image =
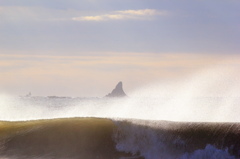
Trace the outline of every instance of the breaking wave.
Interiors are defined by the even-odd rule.
[[[239,124],[233,123],[190,123],[161,121],[139,120],[129,120],[94,118],[70,118],[66,119],[55,119],[17,122],[0,122],[0,158],[15,159],[35,159],[39,158],[50,159],[77,159],[81,158],[88,159],[125,159],[129,158],[142,159],[231,159],[239,158],[240,139]]]
[[[222,71],[211,70],[203,73],[175,83],[167,82],[146,87],[128,94],[131,97],[123,98],[78,98],[56,97],[14,97],[0,93],[0,159],[131,159],[240,159],[240,108],[239,110],[240,98],[239,71]]]

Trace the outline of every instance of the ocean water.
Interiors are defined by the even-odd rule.
[[[190,77],[181,81],[173,82],[161,82],[161,84],[153,84],[140,89],[134,92],[129,92],[128,97],[124,98],[84,98],[62,97],[17,97],[4,94],[0,94],[0,159],[240,159],[240,87],[238,75],[236,71],[224,73],[208,72],[202,73],[198,73],[196,77]]]
[[[142,159],[235,159],[240,157],[240,125],[237,116],[239,110],[234,110],[231,117],[228,116],[227,121],[221,121],[227,117],[221,115],[225,112],[220,112],[217,108],[223,101],[228,100],[234,101],[232,107],[236,107],[239,102],[239,98],[212,98],[200,97],[192,99],[197,103],[193,107],[187,106],[187,110],[180,112],[180,108],[172,107],[168,107],[169,103],[173,103],[172,99],[168,98],[145,97],[107,98],[71,98],[49,97],[12,97],[2,95],[0,105],[0,159],[26,159],[30,158],[39,159],[95,159],[99,158],[110,159],[125,159],[129,158]]]

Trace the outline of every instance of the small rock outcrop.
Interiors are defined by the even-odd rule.
[[[124,91],[123,92],[122,84],[121,80],[112,91],[112,92],[105,96],[108,97],[125,97],[126,95]]]

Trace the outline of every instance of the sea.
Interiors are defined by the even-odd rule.
[[[104,97],[98,98],[64,97],[50,96],[11,96],[4,94],[0,94],[0,159],[240,159],[240,111],[239,107],[240,101],[240,97],[219,97],[189,96],[189,94],[180,94],[175,98],[153,95],[145,96],[141,94],[138,96],[130,96],[122,98],[108,98]]]

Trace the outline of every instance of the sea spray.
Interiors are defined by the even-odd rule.
[[[240,79],[240,74],[239,69],[231,67],[220,67],[218,68],[213,68],[205,70],[184,78],[173,81],[165,81],[157,82],[154,84],[149,85],[130,94],[131,98],[126,105],[129,105],[132,112],[132,117],[140,119],[165,120],[178,121],[221,122],[229,122],[240,121],[239,116],[240,112],[238,108],[240,101],[240,83],[238,82]]]
[[[239,78],[240,74],[239,70],[231,68],[216,68],[212,69],[204,70],[191,76],[173,81],[163,81],[141,88],[140,88],[133,92],[128,92],[129,97],[123,98],[70,98],[48,97],[36,97],[33,95],[30,97],[14,97],[7,95],[0,95],[0,120],[20,120],[43,119],[57,118],[76,117],[96,117],[119,118],[128,118],[152,120],[188,121],[203,122],[240,122],[239,113],[240,115],[240,109],[238,109],[240,101],[240,87]]]

